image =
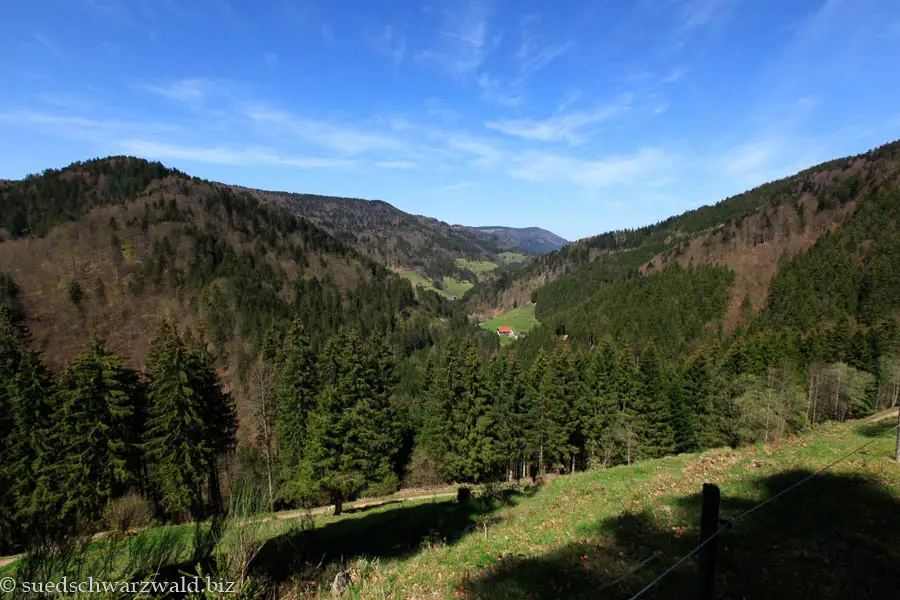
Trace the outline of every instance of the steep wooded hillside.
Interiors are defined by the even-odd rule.
[[[726,329],[733,330],[752,309],[760,309],[765,303],[769,287],[782,255],[792,256],[811,247],[821,235],[835,227],[856,210],[859,198],[877,187],[896,181],[900,170],[900,143],[892,143],[860,155],[831,161],[722,201],[640,229],[611,232],[577,242],[537,259],[518,272],[477,286],[469,293],[470,311],[477,313],[503,309],[532,300],[537,303],[536,317],[543,322],[583,304],[607,284],[661,269],[670,263],[685,266],[704,263],[725,267],[735,272],[735,285],[730,288],[727,311],[722,317]]]
[[[5,304],[14,304],[26,317],[34,342],[51,366],[59,369],[92,334],[105,338],[111,350],[140,366],[158,324],[163,318],[201,329],[225,372],[239,376],[272,327],[299,316],[317,345],[341,326],[389,336],[401,352],[426,344],[431,316],[453,317],[453,309],[434,293],[415,297],[410,284],[283,206],[265,202],[248,193],[187,176],[143,160],[121,157],[79,163],[22,180],[0,183],[0,221],[6,241],[0,243],[0,270],[3,274]]]
[[[414,270],[431,279],[439,279],[446,276],[474,282],[478,274],[467,271],[459,266],[457,259],[503,263],[500,254],[511,251],[535,254],[556,249],[545,244],[538,251],[527,241],[534,238],[534,232],[515,235],[504,232],[450,224],[428,217],[409,214],[384,201],[265,191],[236,188],[251,194],[263,200],[285,205],[365,255],[393,270]]]

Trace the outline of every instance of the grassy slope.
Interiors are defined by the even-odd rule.
[[[481,323],[481,327],[490,331],[496,332],[497,328],[503,326],[508,326],[512,328],[515,333],[526,332],[532,329],[538,322],[535,318],[535,305],[530,303],[518,307],[488,321]],[[503,338],[502,342],[507,342],[512,341],[508,338]]]
[[[466,281],[460,281],[454,278],[445,276],[442,280],[445,287],[446,292],[457,298],[461,298],[467,291],[473,287],[473,283]]]
[[[477,261],[460,258],[456,258],[456,266],[473,272],[477,275],[481,275],[485,273],[488,273],[496,269],[498,265],[496,263],[489,261]]]
[[[543,485],[508,495],[506,503],[482,500],[466,508],[447,498],[398,502],[349,510],[344,516],[316,515],[313,533],[299,534],[292,519],[265,522],[264,535],[270,539],[255,563],[256,577],[282,582],[282,591],[292,588],[298,598],[326,598],[341,556],[347,559],[355,580],[347,598],[529,598],[534,600],[630,597],[697,544],[700,490],[704,482],[716,482],[722,490],[722,517],[733,517],[862,444],[875,440],[869,447],[743,520],[720,538],[719,584],[722,597],[773,598],[892,598],[900,552],[900,467],[890,459],[894,443],[888,429],[897,421],[894,417],[852,425],[829,424],[775,446],[721,449],[550,479]],[[696,564],[689,559],[644,598],[693,597]],[[303,582],[290,583],[299,549],[321,569],[306,572]],[[172,535],[171,543],[190,544],[187,528],[154,529],[153,535]],[[657,552],[658,557],[600,595],[595,593]]]
[[[443,277],[443,282],[445,289],[441,290],[435,288],[431,281],[415,271],[394,271],[400,276],[409,280],[414,289],[419,286],[428,291],[434,291],[447,298],[460,298],[474,285],[469,282],[460,281],[454,278],[448,277]]]
[[[526,256],[523,254],[515,252],[508,251],[500,254],[501,259],[508,263],[518,263],[526,261]]]
[[[471,531],[454,544],[425,544],[411,557],[357,565],[365,577],[354,587],[354,598],[577,598],[612,581],[657,551],[661,556],[604,594],[603,598],[629,597],[696,545],[700,490],[704,482],[718,482],[722,492],[724,517],[731,516],[768,497],[882,432],[896,421],[892,420],[874,424],[826,425],[809,434],[772,447],[751,447],[736,451],[723,449],[553,479],[532,497],[513,497],[511,505],[474,522]],[[834,469],[800,487],[736,525],[721,538],[720,587],[724,597],[812,598],[885,597],[893,585],[892,573],[900,556],[900,468],[889,459],[894,441],[889,434]],[[694,591],[696,566],[690,560],[666,578],[661,586],[646,597],[688,597]],[[484,520],[489,521],[486,530],[478,525]]]

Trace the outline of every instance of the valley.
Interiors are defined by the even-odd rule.
[[[205,568],[243,581],[245,595],[264,588],[295,597],[322,597],[344,568],[355,597],[579,597],[597,586],[615,585],[625,598],[689,548],[699,485],[714,477],[735,509],[767,497],[875,433],[885,438],[810,489],[822,498],[820,519],[848,513],[839,503],[861,492],[879,536],[895,525],[881,510],[897,499],[896,465],[891,460],[893,413],[875,423],[859,419],[896,407],[900,387],[900,306],[897,299],[900,143],[834,161],[645,228],[604,233],[543,253],[509,228],[465,228],[406,214],[383,202],[266,192],[211,182],[134,157],[108,157],[0,184],[0,295],[2,454],[3,551],[24,557],[7,568],[23,574],[62,559],[51,548],[75,548],[101,531],[122,529],[114,544],[85,550],[92,557],[150,543],[173,569]],[[842,570],[824,572],[859,524],[855,520],[819,558],[798,568],[794,548],[766,565],[771,573],[799,572],[805,593],[839,596],[852,585],[868,586],[877,597],[883,539],[873,541],[865,584]],[[763,530],[739,528],[723,559],[723,589],[772,594],[772,578],[752,579],[740,565],[772,543]],[[688,569],[674,573],[666,590],[692,587]],[[459,485],[476,489],[472,505],[452,499]],[[135,571],[120,576],[141,577],[147,564],[132,560]],[[43,536],[62,541],[50,548],[33,545]],[[644,551],[658,553],[659,563],[642,564]],[[439,491],[406,500],[418,488]],[[138,522],[148,533],[126,534]]]

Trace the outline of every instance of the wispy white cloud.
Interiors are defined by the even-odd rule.
[[[448,107],[443,100],[435,98],[430,98],[425,101],[425,105],[427,109],[428,114],[436,118],[446,124],[455,124],[460,120],[462,115],[457,111]]]
[[[453,77],[463,78],[478,70],[485,58],[499,42],[499,38],[488,39],[488,11],[485,3],[480,0],[461,0],[443,6],[436,26],[432,28],[433,38],[429,47],[416,53],[417,60],[424,63],[432,63]]]
[[[418,163],[412,161],[402,160],[395,160],[391,161],[377,161],[374,163],[376,167],[392,169],[402,169],[406,170],[415,169],[419,167]]]
[[[536,15],[527,15],[520,20],[520,43],[516,57],[518,61],[519,79],[528,80],[539,71],[564,54],[571,48],[572,43],[568,41],[561,43],[545,43],[543,38],[538,29],[542,19]]]
[[[0,114],[0,121],[9,126],[26,127],[41,132],[68,138],[87,139],[101,141],[113,139],[121,135],[135,135],[153,132],[176,135],[182,131],[177,125],[163,121],[149,121],[89,118],[75,115],[64,115],[27,110],[15,110]]]
[[[525,102],[530,80],[539,72],[570,50],[573,42],[547,43],[539,30],[541,19],[538,15],[525,15],[520,21],[518,49],[512,57],[516,66],[508,77],[499,77],[483,72],[479,75],[477,82],[483,100],[507,108],[518,107]]]
[[[52,40],[49,36],[41,33],[37,33],[33,35],[37,42],[47,50],[54,54],[58,57],[65,58],[65,56]]]
[[[669,84],[674,83],[678,81],[684,77],[687,73],[687,69],[679,66],[673,69],[665,76],[661,80],[662,83]]]
[[[578,143],[585,141],[587,137],[585,130],[608,121],[625,113],[631,109],[632,99],[630,93],[622,96],[612,103],[590,110],[557,115],[543,120],[537,120],[532,118],[498,121],[490,121],[485,123],[486,127],[508,135],[540,141]]]
[[[190,104],[199,104],[205,101],[210,95],[223,91],[224,84],[209,79],[201,78],[186,78],[161,84],[142,83],[139,88],[164,97],[175,102]],[[267,64],[270,55],[266,55]]]
[[[471,187],[471,186],[475,184],[471,181],[460,181],[460,182],[448,185],[441,188],[441,192],[446,192],[459,190]]]
[[[282,136],[286,134],[333,150],[352,155],[371,151],[390,150],[398,151],[403,149],[404,145],[400,140],[381,134],[364,131],[355,127],[302,117],[289,111],[272,108],[264,104],[251,104],[239,108],[239,113],[248,118],[254,123],[269,128],[272,132]]]
[[[432,132],[437,136],[432,139],[441,144],[444,149],[452,154],[461,155],[474,167],[485,168],[493,168],[501,165],[506,157],[506,151],[490,140],[460,131],[450,131],[446,132]]]
[[[561,113],[567,110],[571,106],[580,100],[583,94],[582,94],[581,90],[575,89],[566,93],[562,98],[556,112]]]
[[[536,152],[524,152],[514,157],[514,163],[509,172],[512,176],[530,181],[573,183],[590,192],[595,192],[609,187],[642,183],[652,176],[657,177],[675,164],[676,157],[659,148],[648,148],[631,155],[612,156],[602,160],[588,160],[564,155]]]
[[[733,193],[790,175],[827,159],[829,155],[826,148],[836,140],[845,140],[858,134],[853,131],[846,130],[833,133],[830,141],[820,137],[800,134],[776,133],[761,136],[738,143],[725,151],[718,160],[711,161],[715,168],[731,186]]]
[[[392,25],[388,24],[382,29],[380,33],[373,37],[373,43],[377,52],[390,58],[395,69],[399,68],[403,61],[406,53],[406,36],[396,33]]]
[[[517,86],[509,87],[503,86],[500,81],[491,77],[483,72],[479,77],[477,81],[483,99],[489,102],[502,106],[510,108],[519,106],[524,102],[524,97],[520,93],[516,93]]]
[[[285,156],[264,148],[235,149],[226,147],[185,146],[140,139],[128,139],[120,142],[120,147],[127,153],[151,158],[185,160],[204,163],[234,166],[268,165],[273,166],[284,166],[302,168],[346,168],[354,165],[353,161],[326,158]]]
[[[682,0],[676,8],[676,23],[672,35],[673,45],[677,47],[684,46],[700,31],[718,25],[729,15],[731,10],[738,4],[738,0]]]

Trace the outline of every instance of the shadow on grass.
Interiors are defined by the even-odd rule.
[[[889,418],[874,422],[861,424],[855,427],[855,431],[859,432],[862,435],[873,438],[880,437],[889,437],[888,432],[896,427],[897,427],[897,419],[892,416]]]
[[[900,594],[900,502],[884,485],[863,477],[825,474],[811,480],[739,522],[720,537],[717,571],[718,591],[721,598],[822,599],[866,598],[895,600]],[[535,558],[509,557],[481,576],[460,581],[470,598],[542,600],[604,598],[629,598],[698,544],[697,525],[687,530],[657,521],[650,513],[626,513],[599,523],[587,537],[546,556]],[[697,566],[693,558],[676,569],[641,598],[696,598]],[[758,497],[768,498],[810,474],[797,470],[755,480]],[[673,506],[679,522],[699,524],[700,497],[699,493],[677,499]],[[722,497],[722,518],[734,517],[757,503],[746,497]],[[658,557],[620,583],[614,581],[646,558],[658,552]]]
[[[254,571],[273,581],[283,581],[293,574],[308,572],[311,565],[323,566],[360,557],[373,558],[393,558],[411,555],[430,544],[452,544],[478,527],[478,523],[507,504],[516,502],[519,497],[532,496],[537,491],[527,487],[524,491],[506,490],[501,497],[473,499],[469,504],[461,505],[454,500],[442,499],[355,516],[369,509],[384,508],[385,504],[347,511],[347,517],[307,531],[285,533],[268,541],[255,559],[253,565]]]

